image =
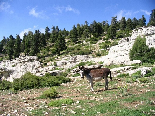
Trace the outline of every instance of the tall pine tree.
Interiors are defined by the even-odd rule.
[[[14,58],[19,57],[21,50],[21,40],[19,35],[17,35],[16,38],[14,46]]]

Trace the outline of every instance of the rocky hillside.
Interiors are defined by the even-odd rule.
[[[155,27],[151,26],[152,27],[142,27],[138,29],[133,30],[131,36],[132,37],[123,38],[120,40],[118,45],[112,46],[109,51],[108,55],[94,58],[93,56],[89,55],[85,55],[67,56],[61,57],[57,59],[53,62],[49,62],[48,61],[47,66],[43,66],[38,60],[36,56],[21,56],[11,61],[7,60],[3,61],[0,62],[0,75],[1,79],[5,79],[9,81],[13,81],[13,79],[18,78],[19,78],[27,72],[30,72],[38,76],[46,75],[44,74],[47,73],[51,73],[52,75],[56,75],[60,73],[61,71],[65,71],[67,69],[76,68],[75,66],[81,62],[92,62],[95,64],[101,64],[105,66],[114,65],[121,65],[119,64],[126,65],[130,65],[140,63],[142,62],[137,60],[131,61],[130,62],[129,56],[129,52],[133,45],[136,38],[136,37],[141,36],[145,36],[146,38],[146,44],[150,47],[154,47],[155,49]],[[121,69],[113,69],[115,73],[115,71],[119,70]],[[148,68],[144,69],[146,70],[147,69],[148,71]],[[58,69],[62,69],[63,70],[58,70]],[[128,69],[123,69],[125,70],[129,69],[127,68]]]

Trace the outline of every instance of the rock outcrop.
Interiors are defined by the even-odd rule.
[[[137,63],[138,64],[142,62],[138,60],[130,61],[129,56],[129,52],[133,45],[135,40],[138,36],[143,36],[141,37],[145,36],[146,40],[146,45],[150,46],[148,47],[154,47],[155,49],[155,27],[153,26],[150,27],[142,27],[138,29],[134,29],[132,32],[132,33],[131,37],[123,38],[120,40],[118,45],[114,46],[111,47],[109,51],[108,55],[100,57],[101,58],[95,58],[91,60],[94,60],[96,62],[104,62],[103,65],[109,65],[113,64],[117,65],[120,64],[129,65]]]

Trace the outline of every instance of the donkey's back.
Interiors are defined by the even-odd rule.
[[[107,77],[108,77],[109,73],[110,75],[110,79],[112,80],[111,76],[111,72],[109,68],[101,68],[99,69],[94,69],[90,70],[90,74],[93,78],[98,77],[104,77],[102,78]]]

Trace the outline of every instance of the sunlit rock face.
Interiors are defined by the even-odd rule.
[[[99,58],[95,58],[93,59],[97,62],[102,61],[104,65],[109,65],[116,64],[114,65],[121,64],[127,65],[136,64],[134,63],[138,64],[142,62],[138,60],[130,61],[129,56],[130,49],[131,49],[134,43],[135,39],[139,36],[143,37],[143,35],[146,39],[146,45],[150,46],[149,47],[149,48],[154,47],[155,49],[155,27],[153,26],[150,27],[142,27],[138,29],[134,29],[131,34],[131,37],[122,38],[119,42],[119,44],[115,46],[113,46],[111,47],[107,56],[103,56]]]

